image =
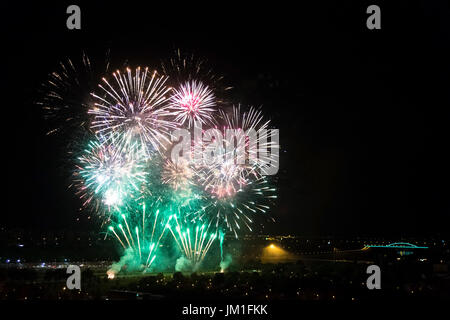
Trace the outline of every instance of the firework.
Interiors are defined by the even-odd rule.
[[[78,130],[88,124],[89,120],[87,111],[92,103],[90,93],[96,86],[101,74],[108,70],[109,66],[108,52],[105,59],[100,60],[104,62],[92,65],[89,56],[83,52],[80,59],[69,59],[60,62],[53,72],[48,76],[48,80],[42,84],[41,90],[42,94],[36,104],[42,107],[46,119],[50,121],[52,127],[47,134],[71,130]]]
[[[138,141],[144,146],[150,145],[153,150],[165,149],[165,144],[169,142],[170,130],[177,125],[169,119],[170,113],[167,109],[168,98],[166,96],[170,90],[165,84],[167,77],[157,75],[156,71],[150,73],[147,67],[142,72],[139,66],[134,73],[129,69],[123,75],[119,70],[113,73],[114,80],[110,82],[103,77],[103,84],[99,84],[101,93],[91,93],[96,101],[88,113],[94,116],[91,126],[95,133],[110,137],[119,134],[122,139],[121,143],[127,143]]]
[[[162,175],[162,184],[168,184],[175,192],[180,191],[185,191],[193,184],[192,180],[194,176],[194,168],[185,160],[180,160],[175,163],[170,160],[166,160],[163,170]]]
[[[178,49],[177,49],[171,57],[161,63],[163,73],[169,76],[179,83],[194,80],[198,80],[211,85],[214,91],[218,91],[219,87],[223,87],[225,91],[233,88],[230,87],[224,87],[220,84],[223,80],[223,76],[215,74],[212,68],[208,66],[207,61],[197,58],[193,53],[189,54]]]
[[[131,269],[146,271],[151,268],[157,258],[157,251],[169,227],[170,217],[166,219],[166,215],[161,212],[153,206],[150,206],[150,210],[146,210],[145,201],[134,210],[127,210],[124,212],[117,208],[114,214],[113,223],[107,228],[110,233],[120,244],[127,254],[125,255],[126,259],[123,259],[123,265],[127,265]]]
[[[205,168],[199,173],[200,181],[204,186],[206,191],[210,192],[212,196],[221,199],[232,197],[248,183],[246,166],[235,164],[234,158],[230,160],[226,160]]]
[[[225,123],[224,127],[225,147],[227,151],[226,157],[231,158],[234,154],[234,150],[238,149],[244,157],[244,160],[247,164],[247,170],[265,173],[267,166],[278,164],[278,154],[279,146],[276,132],[268,129],[270,121],[265,121],[261,110],[250,107],[248,111],[241,112],[241,105],[232,107],[231,115],[220,109],[221,117]],[[227,136],[227,129],[233,129],[238,132],[231,138]],[[236,137],[236,144],[233,143]]]
[[[183,223],[178,219],[176,215],[172,215],[173,226],[169,225],[169,230],[172,235],[174,240],[186,259],[188,260],[190,265],[189,267],[194,271],[198,269],[217,237],[217,232],[210,232],[211,223],[207,224],[203,223],[203,224],[198,223],[196,224]]]
[[[77,159],[77,165],[75,173],[75,184],[77,187],[77,193],[83,202],[83,207],[93,203],[95,210],[100,212],[100,208],[104,206],[109,207],[122,205],[130,197],[139,192],[139,188],[146,180],[146,173],[144,169],[143,155],[135,145],[128,145],[126,149],[119,149],[114,143],[103,143],[98,140],[91,140],[84,152],[84,154]]]
[[[251,225],[255,220],[260,221],[272,218],[267,215],[273,202],[277,197],[276,192],[276,188],[272,187],[265,176],[257,177],[247,178],[241,186],[232,193],[228,192],[219,197],[212,194],[204,197],[204,205],[201,210],[196,212],[197,219],[201,220],[207,218],[214,222],[214,226],[216,230],[229,231],[233,233],[236,238],[238,238],[238,234],[244,227],[249,231],[254,231]]]
[[[278,162],[278,141],[268,128],[269,121],[264,122],[262,113],[251,107],[248,112],[241,113],[241,109],[239,105],[238,107],[233,107],[231,116],[222,110],[220,112],[223,122],[222,141],[219,142],[219,147],[215,142],[205,147],[206,153],[214,153],[216,157],[211,161],[203,161],[197,173],[200,182],[211,195],[217,198],[226,198],[233,197],[238,191],[243,189],[252,180],[259,180],[265,172],[268,166]],[[212,140],[207,131],[205,135],[207,140]],[[199,148],[194,148],[194,152],[204,152]],[[271,157],[268,156],[270,150]],[[194,156],[194,159],[199,157]]]
[[[232,88],[231,86],[225,84],[223,76],[215,73],[207,61],[200,59],[193,54],[189,54],[177,49],[169,59],[162,61],[161,66],[163,74],[169,76],[171,80],[171,85],[176,88],[180,99],[184,96],[185,100],[199,100],[196,98],[214,98],[214,106],[211,105],[207,108],[226,106],[227,97]],[[175,103],[175,110],[178,110],[179,120],[184,118],[183,113],[186,117],[187,121],[195,115],[206,122],[210,124],[214,123],[214,118],[210,119],[207,115],[212,111],[205,110],[204,114],[194,113],[190,112],[189,117],[187,114],[187,108]],[[189,92],[194,93],[191,97],[185,95]]]
[[[252,107],[243,112],[239,104],[226,113],[224,92],[232,88],[222,85],[222,77],[217,76],[200,61],[191,56],[182,55],[178,49],[176,56],[163,65],[164,76],[139,67],[133,70],[127,68],[125,72],[115,71],[109,79],[83,81],[77,74],[77,69],[70,59],[67,64],[60,64],[61,70],[52,74],[46,88],[46,97],[40,102],[51,115],[63,116],[66,123],[73,123],[89,134],[95,134],[77,158],[73,182],[84,207],[91,207],[102,216],[106,212],[108,217],[102,221],[108,227],[106,235],[116,239],[123,250],[122,258],[108,270],[108,277],[112,278],[126,265],[132,270],[146,271],[155,268],[165,249],[158,250],[165,242],[165,235],[171,234],[172,244],[179,249],[190,270],[197,270],[215,245],[218,238],[222,271],[229,264],[224,257],[223,244],[226,232],[232,232],[237,239],[240,229],[252,230],[252,225],[262,217],[266,217],[276,193],[265,168],[278,162],[278,136],[269,129],[270,122],[264,119],[262,112]],[[169,158],[172,130],[178,128],[194,129],[194,143],[189,145],[194,154],[193,159],[174,162]],[[87,56],[83,56],[83,66],[90,71],[91,65]],[[202,141],[210,141],[209,146],[198,148]],[[200,135],[195,130],[205,126]],[[213,153],[216,157],[212,162],[210,157]]]
[[[171,101],[169,108],[175,117],[175,121],[182,125],[187,124],[188,128],[194,127],[194,123],[209,124],[214,122],[213,114],[216,110],[215,109],[216,104],[214,95],[211,89],[201,82],[193,80],[180,85],[179,88],[174,89],[170,99]]]
[[[222,143],[216,151],[216,160],[207,163],[204,161],[195,172],[195,181],[203,187],[202,201],[203,201],[202,209],[195,212],[198,219],[207,219],[214,222],[215,230],[229,230],[237,237],[240,229],[244,226],[247,230],[252,231],[251,223],[255,220],[267,213],[273,201],[276,197],[276,189],[270,185],[270,177],[264,176],[265,168],[270,164],[277,161],[278,140],[273,137],[268,129],[269,121],[264,121],[261,111],[251,108],[247,111],[241,113],[241,106],[232,108],[231,115],[220,110],[221,117],[223,122]],[[218,147],[214,143],[206,147],[207,152]],[[269,151],[276,156],[268,158]],[[212,140],[208,136],[206,140]]]

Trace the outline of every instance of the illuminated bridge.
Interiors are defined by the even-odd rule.
[[[402,242],[395,242],[397,243],[392,243],[388,245],[365,245],[365,248],[384,248],[403,249],[428,249],[428,247],[424,246],[417,246],[413,244]]]

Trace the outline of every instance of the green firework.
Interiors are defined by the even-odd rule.
[[[178,247],[190,264],[191,269],[195,271],[199,268],[217,237],[217,232],[211,230],[211,224],[191,223],[184,223],[178,219],[176,215],[173,215],[168,227],[171,234]]]
[[[153,263],[157,258],[158,250],[168,230],[170,219],[170,215],[168,219],[165,214],[153,206],[148,209],[145,202],[136,206],[136,210],[129,210],[123,211],[117,208],[115,210],[112,218],[111,224],[108,228],[111,235],[117,239],[125,251],[128,252],[129,260],[127,263],[136,267],[136,269],[145,271],[151,268]]]

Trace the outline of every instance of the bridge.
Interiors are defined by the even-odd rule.
[[[428,247],[424,246],[419,246],[412,244],[404,242],[395,242],[397,243],[392,243],[388,245],[365,245],[365,248],[385,248],[404,249],[428,249]]]

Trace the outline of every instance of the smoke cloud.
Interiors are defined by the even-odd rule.
[[[227,254],[224,259],[220,262],[220,265],[221,271],[225,271],[228,268],[232,261],[232,258],[230,254]]]

